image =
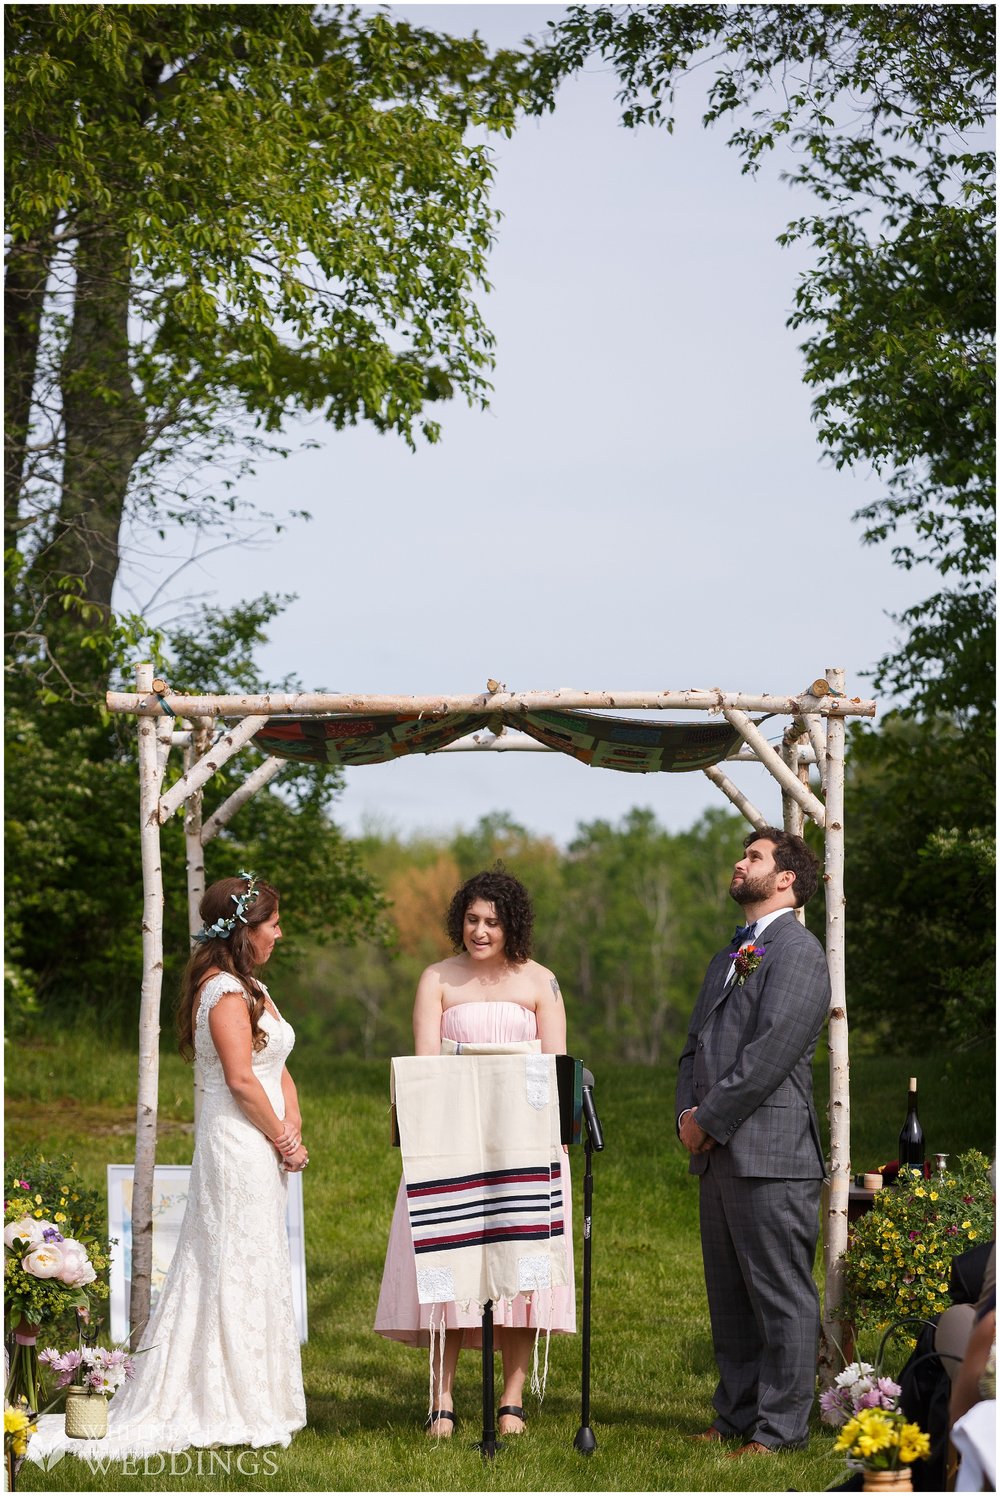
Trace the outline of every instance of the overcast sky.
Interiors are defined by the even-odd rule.
[[[721,131],[701,129],[698,85],[680,99],[676,132],[624,130],[618,122],[613,75],[596,68],[563,87],[555,113],[492,142],[498,169],[492,200],[503,213],[483,310],[499,344],[489,412],[439,405],[443,440],[413,453],[396,437],[302,426],[323,448],[264,466],[241,492],[268,509],[305,508],[315,516],[254,552],[211,556],[183,581],[221,607],[266,590],[298,593],[261,657],[269,677],[296,672],[306,688],[406,694],[478,692],[492,676],[511,688],[680,689],[695,686],[784,694],[797,692],[829,666],[846,668],[849,694],[872,695],[863,675],[897,635],[890,618],[928,590],[925,578],[893,569],[888,547],[863,548],[851,514],[881,491],[876,479],[836,471],[820,457],[795,334],[785,327],[805,252],[778,247],[774,238],[808,199],[779,181],[780,158],[747,179]],[[702,774],[641,776],[587,768],[558,754],[449,754],[350,771],[337,817],[354,833],[370,820],[402,834],[467,825],[496,809],[565,844],[579,821],[619,818],[633,805],[649,806],[670,829],[686,828],[710,804],[726,804]],[[509,46],[559,12],[536,5],[411,5],[397,9],[427,25]],[[781,816],[778,789],[754,765],[730,771],[773,819]]]

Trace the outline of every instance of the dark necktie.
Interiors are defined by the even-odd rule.
[[[752,939],[756,926],[755,921],[743,926],[737,927],[732,938],[738,945],[742,945]]]

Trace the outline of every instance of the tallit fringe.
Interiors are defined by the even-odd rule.
[[[434,1311],[436,1306],[432,1306],[428,1321],[429,1335],[429,1375],[428,1418],[429,1420],[434,1409],[435,1375],[435,1344],[437,1344],[438,1359],[437,1378],[439,1388],[443,1379],[444,1357],[446,1338],[446,1316],[444,1306],[440,1307],[440,1322],[435,1326]],[[441,1436],[440,1418],[432,1425],[437,1437]]]
[[[531,1382],[531,1391],[538,1397],[540,1404],[544,1398],[548,1375],[551,1332],[552,1291],[546,1295],[546,1324],[537,1326],[534,1340]],[[539,1339],[544,1328],[545,1336],[545,1352],[541,1377],[539,1377]],[[534,1300],[535,1306],[539,1304],[537,1295]]]

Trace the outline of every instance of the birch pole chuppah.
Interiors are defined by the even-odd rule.
[[[748,745],[729,760],[752,758],[766,768],[781,788],[784,824],[801,826],[805,815],[824,831],[827,950],[832,989],[830,1029],[831,1197],[824,1230],[827,1283],[821,1370],[834,1364],[841,1293],[840,1256],[846,1244],[846,1193],[850,1170],[846,1000],[844,979],[843,808],[844,719],[875,716],[876,702],[844,696],[844,671],[834,668],[799,695],[783,696],[705,689],[615,692],[568,689],[514,693],[503,689],[465,696],[350,696],[315,693],[261,695],[180,696],[153,679],[151,666],[139,666],[136,694],[108,692],[107,709],[139,716],[143,886],[143,963],[136,1163],[133,1199],[133,1272],[130,1317],[133,1330],[145,1323],[149,1313],[152,1181],[155,1161],[160,987],[162,983],[162,883],[158,827],[187,801],[189,907],[202,883],[201,849],[248,799],[277,772],[279,761],[270,758],[202,824],[198,798],[213,773],[247,744],[269,716],[366,716],[405,713],[432,718],[501,707],[510,714],[548,709],[697,711],[724,715]],[[195,724],[184,775],[165,795],[160,795],[172,731],[166,711]],[[719,769],[705,769],[706,774],[756,828],[768,819]],[[749,712],[792,718],[781,755],[764,738]],[[207,721],[220,717],[240,719],[205,750]],[[807,757],[817,762],[823,803],[808,783]],[[497,740],[497,751],[521,746]]]
[[[140,838],[143,887],[142,949],[143,969],[140,1004],[135,1157],[132,1200],[132,1260],[130,1302],[130,1324],[136,1343],[149,1314],[152,1260],[152,1199],[157,1137],[160,1011],[163,965],[163,888],[159,830],[159,796],[169,752],[171,727],[169,716],[139,717],[138,747],[140,790]],[[145,664],[136,667],[137,687],[141,692],[152,693],[153,666]]]
[[[845,1341],[838,1314],[843,1295],[843,1254],[847,1248],[850,1169],[850,1107],[848,1030],[846,990],[844,786],[845,722],[832,716],[826,722],[826,763],[819,766],[826,793],[825,857],[826,953],[832,984],[828,1030],[830,1065],[830,1191],[823,1228],[825,1281],[823,1329],[820,1370],[821,1382],[828,1385],[842,1366],[841,1349]],[[833,690],[844,690],[844,670],[831,669],[826,673]]]

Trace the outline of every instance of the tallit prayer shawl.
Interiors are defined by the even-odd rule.
[[[560,1169],[561,1144],[555,1057],[547,1054],[460,1053],[447,1056],[394,1058],[392,1076],[420,1304],[458,1303],[466,1309],[568,1283],[564,1237],[569,1228],[564,1216]]]

